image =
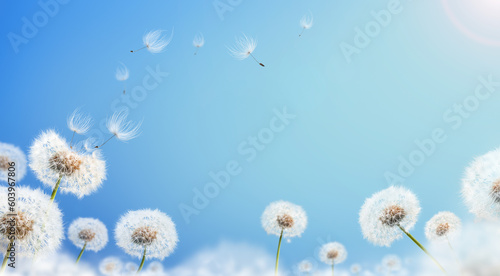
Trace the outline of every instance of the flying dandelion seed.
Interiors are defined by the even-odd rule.
[[[362,269],[361,265],[357,264],[353,264],[350,268],[351,273],[352,273],[357,276],[359,276],[359,275],[362,270]]]
[[[298,264],[298,268],[299,272],[306,273],[307,273],[308,276],[312,270],[312,266],[313,267],[311,262],[307,260],[303,260]]]
[[[68,127],[73,133],[72,138],[70,142],[70,148],[72,148],[72,144],[74,139],[75,134],[79,134],[82,135],[88,132],[88,131],[92,126],[93,125],[92,121],[93,121],[91,117],[87,115],[79,113],[79,109],[78,108],[73,111],[73,113],[68,117],[67,122]]]
[[[107,275],[111,276],[115,275],[119,275],[123,265],[119,258],[113,257],[106,257],[100,262],[99,266],[99,270],[103,275]]]
[[[398,256],[394,255],[388,255],[383,258],[382,263],[383,267],[389,271],[393,272],[401,270],[401,260]]]
[[[474,159],[474,161],[466,168],[464,177],[462,180],[462,196],[466,205],[471,213],[480,218],[491,220],[496,220],[500,219],[500,148],[489,152],[484,155]]]
[[[168,46],[172,39],[174,34],[174,30],[172,28],[172,32],[169,38],[166,38],[166,35],[164,34],[165,30],[157,30],[151,31],[147,33],[143,36],[143,41],[144,47],[140,48],[136,50],[131,50],[132,53],[139,51],[143,49],[148,49],[149,52],[154,53],[159,53],[163,51],[166,46]]]
[[[15,172],[15,176],[9,178],[14,178],[18,181],[22,180],[26,174],[27,162],[26,157],[23,151],[19,148],[11,144],[4,143],[0,142],[0,182],[7,182],[9,177],[9,167],[11,167],[11,163],[14,162]]]
[[[300,24],[302,28],[301,34],[300,32],[299,37],[301,37],[303,33],[306,29],[310,29],[313,25],[313,18],[312,13],[309,12],[309,14],[306,14],[301,18],[300,23]]]
[[[45,255],[55,252],[60,246],[63,238],[63,233],[62,214],[57,205],[57,203],[49,204],[50,198],[39,189],[33,190],[26,187],[16,187],[16,201],[15,212],[12,212],[8,199],[8,193],[0,193],[0,247],[4,252],[8,252],[15,241],[15,248],[16,256],[30,258],[34,258],[37,253]],[[5,254],[0,274],[5,270],[9,254]]]
[[[260,65],[265,68],[265,65],[259,62],[252,54],[255,49],[257,45],[257,41],[252,38],[250,38],[243,34],[243,36],[239,37],[236,38],[236,44],[232,47],[228,47],[228,49],[231,55],[235,58],[239,60],[243,60],[250,56]]]
[[[359,222],[365,239],[378,246],[385,246],[389,247],[396,239],[401,239],[404,233],[432,259],[446,275],[445,270],[437,261],[408,231],[415,225],[420,209],[419,201],[415,195],[406,188],[392,186],[377,193],[376,193],[366,200],[361,209],[359,215]]]
[[[103,146],[113,138],[115,137],[119,140],[123,141],[127,141],[135,138],[141,134],[139,132],[142,121],[136,124],[131,121],[127,121],[128,113],[124,110],[122,110],[117,112],[113,113],[112,117],[107,120],[106,125],[107,128],[110,133],[113,134],[112,136],[99,146],[95,146],[95,148],[100,148]]]
[[[307,225],[307,216],[304,210],[300,206],[284,201],[277,201],[268,205],[262,214],[261,221],[263,227],[268,234],[276,235],[280,237],[279,240],[275,268],[275,275],[278,275],[278,267],[281,242],[283,237],[288,238],[299,236],[304,232]]]
[[[52,130],[48,130],[39,135],[32,144],[29,155],[30,165],[36,176],[44,185],[52,189],[51,201],[53,201],[59,189],[64,193],[72,193],[79,198],[90,194],[98,189],[106,178],[106,164],[98,150],[91,153],[81,153],[70,148],[65,139]]]
[[[341,244],[337,242],[329,242],[331,243],[324,244],[321,248],[319,252],[319,256],[320,260],[326,264],[331,265],[332,271],[332,276],[334,275],[334,265],[337,264],[344,262],[347,257],[347,252],[344,246]]]
[[[195,55],[197,55],[198,50],[203,46],[205,42],[203,34],[200,33],[196,35],[193,41],[193,44],[195,48],[196,46],[196,50],[194,54]]]
[[[143,258],[137,271],[140,272],[142,270],[145,260],[155,258],[162,260],[173,252],[178,242],[178,236],[176,230],[175,225],[169,216],[157,210],[143,209],[144,210],[130,211],[121,217],[116,226],[115,231],[115,237],[118,246],[122,248],[126,253],[134,257]]]
[[[126,92],[126,80],[128,80],[129,76],[129,71],[127,67],[122,63],[121,64],[119,67],[117,67],[115,76],[118,81],[120,81],[124,82],[124,86],[123,93],[124,95]]]
[[[78,218],[72,222],[68,230],[68,237],[75,246],[82,249],[76,261],[78,263],[84,251],[87,250],[97,252],[105,247],[108,241],[108,232],[106,227],[100,220],[92,218]]]

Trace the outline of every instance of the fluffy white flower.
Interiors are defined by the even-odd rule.
[[[68,128],[72,131],[78,134],[85,134],[92,126],[92,119],[90,116],[80,113],[78,108],[73,111],[73,113],[68,117],[67,122]]]
[[[304,29],[308,29],[312,27],[313,25],[313,17],[311,13],[307,14],[306,14],[301,18],[300,23],[301,27]]]
[[[143,36],[143,43],[148,50],[152,53],[159,53],[163,51],[166,46],[170,43],[172,39],[174,34],[174,30],[172,28],[172,32],[170,37],[166,39],[166,35],[164,34],[165,30],[154,30],[147,33]]]
[[[399,271],[401,268],[401,260],[398,256],[394,255],[387,255],[383,258],[382,263],[383,267],[385,268],[389,271]]]
[[[285,201],[277,201],[268,205],[263,212],[261,219],[262,226],[268,234],[280,236],[283,230],[283,237],[288,238],[299,236],[305,231],[307,224],[307,216],[302,207]]]
[[[124,81],[128,79],[129,77],[129,71],[127,67],[122,63],[121,64],[119,67],[117,67],[115,76],[118,81]]]
[[[330,265],[342,263],[347,257],[347,252],[344,246],[341,244],[337,242],[332,242],[324,244],[320,249],[319,254],[319,256],[320,260],[326,264]]]
[[[403,233],[398,226],[402,226],[405,230],[409,230],[415,225],[420,209],[419,202],[416,196],[406,188],[393,186],[376,193],[366,200],[360,211],[359,217],[359,221],[364,238],[376,245],[381,246],[390,246],[393,241],[402,238]]]
[[[357,264],[353,264],[350,268],[351,273],[358,275],[362,270],[362,269],[361,265]]]
[[[178,237],[174,223],[169,216],[158,210],[144,209],[143,210],[131,211],[121,217],[116,226],[115,231],[115,237],[118,246],[122,248],[126,253],[134,257],[142,258],[145,247],[147,251],[146,259],[156,258],[162,260],[173,252],[178,242]]]
[[[462,180],[462,196],[469,211],[478,217],[493,220],[498,220],[500,217],[500,149],[496,149],[477,158],[466,168],[464,176]]]
[[[11,220],[15,220],[15,244],[16,256],[32,258],[36,256],[42,256],[54,252],[60,247],[63,236],[62,214],[56,203],[50,204],[50,197],[38,189],[34,190],[26,187],[15,187],[16,198],[15,216],[10,216],[11,212],[8,202],[8,192],[0,192],[0,244],[1,252],[4,253],[10,242],[11,230]]]
[[[99,151],[95,151],[89,154],[81,153],[71,149],[64,138],[60,137],[54,130],[49,130],[44,132],[36,138],[31,147],[29,156],[31,169],[33,170],[38,179],[48,187],[53,189],[58,179],[62,176],[59,190],[64,193],[73,193],[79,198],[92,193],[98,189],[106,178],[106,165]]]
[[[461,221],[454,213],[448,212],[440,212],[435,215],[426,223],[425,230],[426,239],[439,241],[446,240],[450,237],[455,235],[459,233],[461,226]]]
[[[127,141],[137,137],[140,133],[140,127],[142,122],[135,124],[131,121],[127,121],[128,113],[124,110],[120,110],[122,111],[115,112],[112,117],[107,120],[106,125],[108,131],[114,135],[118,139],[123,141]]]
[[[102,260],[99,265],[99,271],[104,275],[118,275],[121,271],[123,265],[120,259],[115,257],[107,257]]]
[[[232,47],[228,47],[228,49],[231,55],[235,58],[241,60],[245,59],[251,55],[255,49],[257,45],[257,41],[250,37],[250,38],[243,34],[244,35],[240,37],[236,37],[236,44]]]
[[[306,273],[311,271],[312,269],[312,264],[311,262],[307,260],[302,260],[298,265],[298,270],[301,272]]]
[[[108,241],[108,232],[106,227],[100,220],[92,218],[78,218],[72,222],[68,230],[68,237],[76,247],[81,248],[86,244],[86,250],[97,252],[104,248]]]
[[[8,175],[10,164],[11,162],[15,162],[14,170],[15,176],[13,178],[18,182],[24,177],[26,173],[27,163],[26,157],[23,151],[19,148],[11,144],[4,143],[0,142],[0,182],[7,182],[9,177]]]

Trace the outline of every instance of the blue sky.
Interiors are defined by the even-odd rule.
[[[480,79],[500,80],[498,46],[475,39],[454,24],[439,1],[319,1],[222,1],[231,8],[220,15],[211,1],[86,2],[68,1],[37,27],[37,32],[28,38],[22,34],[23,18],[33,22],[43,9],[39,3],[0,2],[0,59],[2,88],[0,106],[4,116],[0,140],[17,145],[26,151],[35,137],[45,129],[55,129],[69,139],[72,133],[65,126],[67,116],[78,106],[97,120],[93,134],[105,131],[99,124],[117,108],[128,107],[132,121],[143,120],[141,136],[126,143],[114,140],[102,148],[108,167],[108,179],[98,192],[80,200],[71,195],[58,195],[57,199],[63,212],[66,225],[78,217],[98,217],[112,230],[119,217],[128,210],[157,208],[169,214],[177,224],[180,240],[177,251],[163,263],[167,266],[178,264],[202,248],[215,245],[224,240],[244,241],[264,248],[273,255],[278,238],[266,235],[260,224],[260,215],[268,203],[282,199],[302,205],[310,219],[304,235],[283,246],[282,260],[289,265],[314,255],[319,239],[341,241],[350,253],[347,262],[373,263],[388,253],[411,254],[419,250],[408,240],[397,242],[390,248],[376,248],[363,239],[357,222],[359,209],[365,198],[389,185],[385,177],[386,172],[396,173],[403,159],[408,160],[419,147],[415,142],[432,138],[436,130],[443,138],[403,182],[421,198],[422,213],[414,231],[416,238],[424,239],[423,228],[425,221],[438,211],[450,210],[467,220],[472,219],[460,200],[460,181],[464,168],[473,158],[497,147],[500,131],[497,127],[499,99],[498,86],[486,87]],[[210,180],[209,173],[221,171],[234,159],[242,169],[199,214],[191,217],[187,224],[179,209],[180,204],[192,204],[195,189],[202,190]],[[269,127],[270,121],[284,108],[295,116],[250,162],[238,150],[242,143]],[[163,53],[128,52],[142,46],[142,34],[153,29],[175,30],[173,40]],[[239,61],[232,58],[226,49],[243,33],[259,40],[254,55],[267,66],[263,69],[250,59]],[[115,70],[121,61],[129,68],[128,92],[142,85],[144,78],[156,78],[150,71],[161,71],[157,86],[143,95],[122,95],[123,84],[114,79]],[[374,20],[372,11],[388,10],[388,5],[398,9],[363,48],[356,46],[356,28],[363,30]],[[500,35],[481,28],[490,0],[478,1],[475,26],[469,25],[471,18],[461,18],[459,1],[451,7],[463,25],[491,40],[500,39]],[[107,255],[126,256],[112,240],[100,253],[86,253],[85,259],[96,262]],[[314,26],[299,38],[301,17],[310,11],[314,17]],[[192,41],[197,32],[203,33],[206,43],[195,56]],[[30,171],[22,183],[36,188],[42,185]],[[358,51],[347,58],[339,47],[347,43]],[[10,40],[12,33],[25,38],[24,42],[14,47]],[[488,97],[479,100],[473,93],[480,85]],[[66,239],[64,249],[77,254],[77,249]],[[461,114],[459,104],[467,107]]]

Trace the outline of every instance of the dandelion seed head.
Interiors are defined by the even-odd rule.
[[[117,112],[113,113],[112,117],[107,120],[106,125],[109,132],[116,136],[116,138],[122,141],[127,141],[137,137],[140,133],[140,127],[142,122],[135,124],[131,121],[127,121],[128,113],[124,110],[122,110]]]
[[[245,59],[251,55],[255,49],[257,45],[257,41],[252,38],[247,36],[243,34],[243,36],[239,37],[236,38],[236,42],[234,46],[232,47],[228,47],[228,49],[231,55],[235,58],[241,60]]]
[[[88,115],[80,113],[78,108],[73,111],[73,113],[68,117],[67,122],[68,128],[72,131],[78,134],[84,134],[88,132],[88,131],[92,126],[92,118]]]
[[[174,34],[174,30],[172,30],[171,37],[167,38],[164,30],[154,30],[147,33],[143,36],[143,42],[144,44],[151,53],[159,53],[163,51],[166,46],[168,46],[172,39]]]
[[[118,275],[122,268],[122,263],[119,258],[113,257],[106,257],[100,262],[99,267],[99,271],[104,275]]]
[[[138,265],[132,262],[127,262],[125,265],[125,271],[128,272],[136,272],[138,268]]]
[[[357,274],[357,273],[361,272],[362,268],[361,265],[357,264],[353,264],[350,268],[351,273]]]
[[[425,234],[428,240],[433,241],[446,241],[447,239],[456,235],[460,232],[461,226],[461,221],[454,213],[445,211],[447,212],[440,212],[435,215],[426,223],[425,230]]]
[[[298,266],[299,271],[305,273],[310,272],[312,269],[312,264],[311,262],[307,260],[304,260],[300,262]]]
[[[393,241],[402,238],[402,232],[398,226],[400,226],[407,230],[411,230],[416,223],[420,209],[419,201],[415,195],[406,188],[393,186],[376,193],[366,200],[361,209],[359,215],[359,221],[364,238],[376,245],[381,246],[390,246]]]
[[[390,271],[397,271],[401,269],[401,260],[398,256],[394,255],[388,255],[384,257],[382,261],[383,267]]]
[[[173,252],[178,242],[178,236],[173,222],[169,216],[158,210],[144,209],[142,210],[130,211],[121,217],[116,226],[115,231],[115,237],[117,241],[117,245],[123,249],[128,254],[134,257],[142,258],[144,247],[147,249],[146,259],[156,258],[162,260]]]
[[[198,48],[202,47],[203,46],[205,42],[204,37],[201,33],[200,33],[196,35],[193,41],[193,45]]]
[[[341,243],[335,242],[331,242],[325,244],[320,248],[319,255],[320,260],[326,264],[330,264],[329,265],[342,263],[347,257],[347,252],[345,248]]]
[[[5,143],[0,142],[0,182],[6,182],[8,179],[8,170],[11,162],[15,162],[15,171],[16,175],[15,177],[16,181],[22,180],[26,173],[27,167],[27,162],[26,157],[21,149],[11,144]]]
[[[10,242],[8,235],[11,231],[9,221],[13,219],[16,223],[15,229],[16,233],[16,256],[32,258],[36,255],[41,256],[55,252],[60,247],[63,236],[62,214],[55,202],[50,204],[50,197],[38,189],[34,190],[27,187],[18,186],[16,189],[16,216],[8,216],[10,213],[7,193],[0,193],[0,248],[6,248]]]
[[[48,130],[39,135],[32,144],[29,156],[30,162],[30,166],[39,180],[48,188],[53,189],[60,176],[63,176],[61,180],[59,190],[63,193],[70,193],[74,194],[79,198],[90,194],[98,189],[106,178],[106,164],[98,150],[91,153],[81,153],[71,149],[65,140],[52,130]]]
[[[307,14],[306,14],[301,18],[300,23],[301,27],[305,29],[310,29],[313,25],[313,17],[311,13]]]
[[[307,216],[304,210],[300,206],[284,201],[276,201],[267,206],[262,214],[261,221],[263,227],[268,234],[280,236],[282,230],[283,232],[283,237],[288,238],[299,236],[304,232],[307,225]]]
[[[122,63],[117,67],[115,76],[118,81],[124,81],[128,79],[129,77],[129,71],[127,67]]]
[[[147,270],[154,273],[159,273],[163,272],[163,267],[162,263],[157,261],[154,261],[150,263]]]
[[[78,218],[72,222],[68,229],[68,237],[71,241],[76,247],[81,248],[86,244],[86,250],[90,250],[95,252],[99,251],[105,247],[108,241],[108,232],[106,227],[100,220],[92,218]]]
[[[475,158],[465,170],[464,176],[462,180],[462,188],[461,192],[465,205],[468,207],[469,211],[479,218],[491,220],[496,220],[500,219],[500,148],[491,151],[479,157]]]

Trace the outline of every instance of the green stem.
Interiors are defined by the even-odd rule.
[[[81,258],[81,256],[82,256],[87,244],[87,242],[85,242],[83,247],[76,261],[76,264],[78,264]]]
[[[60,175],[56,184],[51,195],[50,201],[52,204],[54,200],[58,190],[62,177],[62,175]]]
[[[139,274],[142,269],[145,262],[146,254],[146,245],[144,248],[144,252],[142,260],[136,274]]]
[[[9,254],[10,250],[12,246],[13,240],[10,240],[10,241],[7,248],[2,264],[0,271],[0,275],[3,275],[5,271]]]
[[[334,263],[332,260],[332,276],[334,276]]]
[[[279,241],[277,252],[276,258],[275,271],[275,276],[279,275],[278,274],[278,270],[279,258],[281,243],[283,235],[283,230],[282,228],[280,236]]]
[[[447,274],[447,272],[446,271],[432,255],[426,250],[424,246],[413,237],[410,233],[405,230],[402,226],[398,225],[401,230],[418,246],[430,257],[441,270],[446,276]]]

